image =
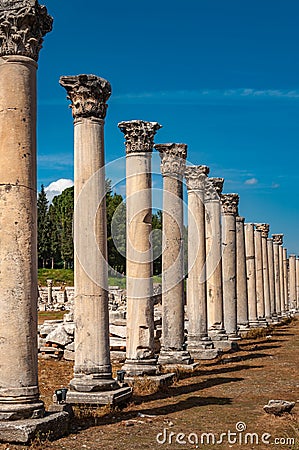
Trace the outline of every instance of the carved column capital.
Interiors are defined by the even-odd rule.
[[[208,178],[206,183],[205,192],[205,201],[210,202],[208,201],[220,200],[220,196],[223,188],[224,180],[223,178]]]
[[[167,143],[165,144],[158,144],[154,145],[154,148],[159,151],[161,159],[161,172],[163,176],[168,176],[182,178],[184,174],[186,165],[187,149],[187,145],[180,143]]]
[[[152,152],[154,141],[154,137],[157,131],[162,127],[159,123],[155,122],[150,122],[139,120],[134,120],[130,121],[123,121],[118,124],[119,129],[123,132],[125,136],[125,140],[126,152],[128,154],[132,153],[145,152]]]
[[[42,47],[43,37],[52,30],[53,18],[49,15],[45,6],[39,5],[36,0],[0,0],[0,56],[15,55],[25,56],[31,58],[36,61],[38,60],[39,52]]]
[[[232,215],[237,216],[238,214],[239,195],[234,193],[230,193],[232,194],[222,194],[221,197],[222,210],[224,215]]]
[[[111,86],[109,82],[103,78],[93,75],[89,75],[81,74],[83,75],[71,76],[62,76],[59,81],[60,85],[66,89],[68,95],[67,98],[71,100],[71,105],[72,113],[74,118],[86,118],[95,117],[104,120],[106,115],[107,107],[108,107],[106,103],[111,94]]]
[[[255,224],[257,230],[262,232],[262,237],[267,239],[269,234],[270,226],[270,225],[265,223],[261,223],[259,224]]]
[[[189,191],[193,191],[204,190],[207,178],[208,172],[209,174],[209,169],[207,166],[203,165],[198,165],[200,166],[190,166],[186,167],[185,171],[185,175],[187,187],[188,192]]]
[[[283,236],[285,235],[281,234],[272,234],[273,242],[276,244],[282,245],[283,243]]]

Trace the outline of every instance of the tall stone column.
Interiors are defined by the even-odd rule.
[[[127,280],[127,342],[126,361],[124,367],[128,376],[142,375],[146,374],[151,375],[155,374],[157,370],[157,363],[154,353],[154,317],[153,304],[152,253],[150,241],[152,214],[151,173],[151,161],[154,136],[156,132],[162,126],[155,122],[147,122],[139,120],[118,123],[118,126],[125,136],[126,154],[126,190],[127,252],[126,256],[127,260],[126,272]]]
[[[289,261],[287,255],[287,249],[285,248],[283,248],[283,266],[284,286],[284,300],[286,311],[287,312],[288,312],[290,308],[289,305],[289,280],[288,282],[289,274]]]
[[[158,361],[161,364],[188,364],[192,362],[190,355],[184,348],[184,257],[183,234],[184,227],[183,212],[183,184],[182,182],[186,164],[187,148],[187,144],[180,144],[173,143],[169,144],[156,144],[154,148],[160,152],[161,162],[161,171],[163,178],[163,217],[162,224],[163,228],[162,249],[163,247],[162,260],[162,344]]]
[[[268,254],[269,276],[269,280],[270,302],[270,306],[271,318],[276,317],[276,313],[275,292],[275,280],[274,261],[273,240],[272,238],[268,238],[267,240]]]
[[[38,294],[37,271],[37,202],[36,171],[36,79],[37,61],[44,37],[52,28],[52,18],[48,15],[46,7],[40,5],[34,1],[8,1],[0,0],[0,150],[1,154],[0,175],[0,309],[0,327],[1,331],[0,346],[0,421],[42,417],[44,410],[43,402],[39,398],[37,354],[37,300]]]
[[[213,339],[217,337],[226,337],[224,328],[223,309],[222,269],[222,247],[221,224],[221,209],[220,196],[222,191],[224,180],[223,178],[207,178],[206,182],[205,195],[206,223],[206,263],[207,285],[208,322],[209,333]]]
[[[297,301],[296,310],[299,311],[299,258],[296,258],[296,295]]]
[[[255,241],[255,253],[256,275],[256,285],[257,307],[257,311],[259,326],[266,326],[265,317],[264,291],[263,268],[262,244],[262,234],[260,229],[256,228],[254,233]]]
[[[208,336],[207,313],[206,269],[205,263],[206,259],[205,224],[205,206],[204,202],[205,186],[209,169],[207,166],[191,166],[186,168],[185,174],[188,193],[188,269],[187,292],[187,311],[189,323],[188,328],[188,350],[193,357],[200,359],[210,359],[217,356],[218,351],[213,348],[213,344],[211,340]]]
[[[277,318],[280,319],[281,317],[281,292],[280,271],[280,253],[279,249],[281,244],[282,244],[282,239],[283,235],[279,234],[273,234],[272,236],[273,240],[274,259],[274,263],[275,285],[275,298],[276,310]]]
[[[262,252],[262,260],[263,274],[264,308],[264,313],[266,321],[270,321],[271,317],[270,290],[269,271],[268,248],[267,241],[270,227],[269,224],[256,224],[257,230],[260,230],[261,234]]]
[[[256,287],[256,279],[255,256],[255,250],[254,227],[254,223],[245,223],[245,244],[246,260],[247,278],[248,300],[248,309],[249,323],[250,327],[254,328],[259,325],[257,315]]]
[[[51,305],[53,301],[52,291],[53,285],[53,280],[51,279],[47,279],[47,301],[48,305]]]
[[[296,263],[296,255],[292,254],[290,255],[289,256],[289,283],[290,303],[290,308],[291,310],[295,310],[297,305],[297,284]]]
[[[121,389],[112,376],[112,370],[110,360],[108,294],[108,276],[106,222],[104,137],[104,123],[107,107],[106,103],[111,94],[111,87],[109,82],[102,78],[92,75],[82,75],[74,76],[64,76],[60,78],[60,83],[66,90],[71,103],[72,114],[74,119],[74,247],[75,254],[74,263],[74,289],[75,353],[74,375],[70,383],[70,390],[67,395],[67,403],[95,403],[99,404],[116,403],[123,399],[123,394],[129,396],[130,392],[127,388]]]
[[[245,331],[249,328],[248,309],[248,299],[247,280],[246,259],[245,248],[244,217],[236,216],[236,247],[237,269],[236,273],[237,287],[237,324],[241,330]]]
[[[238,194],[222,194],[221,198],[223,219],[223,254],[222,258],[223,280],[223,293],[224,315],[224,326],[229,338],[233,340],[239,338],[237,331],[237,304],[236,261],[236,217],[238,214],[238,208],[239,198]]]
[[[279,250],[279,269],[280,277],[279,275],[280,283],[280,293],[281,313],[284,317],[286,313],[285,296],[284,276],[284,265],[283,261],[284,257],[283,246],[283,234],[280,234],[281,240],[280,239]]]

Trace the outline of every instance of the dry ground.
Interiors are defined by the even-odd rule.
[[[299,402],[295,406],[293,414],[280,417],[269,416],[263,412],[263,406],[271,399],[281,399],[298,402],[299,396],[299,319],[289,324],[277,327],[271,331],[271,338],[263,336],[242,341],[240,352],[223,356],[220,360],[201,365],[194,373],[180,374],[173,385],[158,392],[152,392],[152,385],[146,381],[144,386],[139,385],[130,404],[122,410],[110,411],[107,407],[94,411],[86,409],[76,412],[77,417],[72,424],[72,431],[70,435],[55,442],[33,442],[29,448],[46,450],[63,449],[71,450],[84,449],[96,450],[147,449],[189,449],[193,448],[208,449],[299,449]],[[67,384],[72,375],[72,364],[64,361],[40,360],[40,387],[42,399],[49,405],[54,390]],[[237,434],[232,436],[229,444],[227,435],[222,437],[222,443],[208,444],[202,433],[213,433],[217,442],[221,434],[230,431]],[[245,442],[245,432],[256,433],[253,443]],[[0,450],[14,450],[20,447],[0,443]],[[246,426],[246,431],[236,431],[236,425],[239,421],[238,427]],[[263,432],[269,434],[263,438],[270,444],[262,443]],[[288,443],[288,438],[296,438],[296,443]],[[198,439],[198,445],[192,444]],[[238,439],[239,444],[233,442]]]

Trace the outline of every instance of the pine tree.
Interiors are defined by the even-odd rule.
[[[37,205],[37,223],[38,245],[38,256],[39,266],[45,267],[46,263],[50,256],[50,238],[48,216],[48,202],[46,194],[43,185],[41,185],[41,190],[38,196]]]

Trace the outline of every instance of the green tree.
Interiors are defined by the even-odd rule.
[[[154,275],[160,275],[162,271],[162,211],[157,209],[157,212],[152,215],[152,235],[151,242],[153,250],[153,256],[154,260],[153,265],[153,271]]]
[[[38,246],[38,266],[44,268],[46,265],[47,261],[50,257],[51,238],[50,234],[48,216],[48,202],[46,194],[44,189],[44,185],[41,185],[41,190],[38,195],[37,206],[37,224]]]

